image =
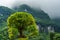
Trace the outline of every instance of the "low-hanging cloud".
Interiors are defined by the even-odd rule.
[[[60,17],[60,0],[0,0],[0,6],[5,6],[11,8],[14,6],[18,6],[22,4],[26,4],[32,7],[38,8],[39,9],[40,8],[46,12],[47,14],[48,12],[48,14],[51,18],[55,18]]]

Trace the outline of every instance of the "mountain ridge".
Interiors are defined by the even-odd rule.
[[[34,17],[37,17],[44,20],[48,19],[49,21],[50,19],[50,18],[47,13],[46,14],[43,10],[39,9],[41,10],[35,9],[34,8],[29,6],[29,5],[24,4],[22,5],[18,6],[20,7],[15,7],[14,9],[20,12],[21,11],[27,12],[31,13]],[[45,18],[46,19],[44,19],[44,18]]]

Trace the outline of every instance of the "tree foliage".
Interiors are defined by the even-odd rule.
[[[9,31],[8,31],[9,32],[9,36],[11,38],[12,37],[13,38],[14,35],[16,34],[16,32],[17,32],[17,35],[19,33],[20,36],[18,36],[23,38],[27,36],[32,36],[32,35],[36,35],[38,31],[36,27],[36,24],[34,19],[32,15],[26,12],[17,12],[13,14],[10,17],[8,17],[7,22],[8,24]],[[17,30],[15,31],[15,30]],[[17,31],[18,31],[18,32]],[[15,33],[15,34],[14,33]],[[30,34],[29,34],[30,33]],[[16,37],[16,36],[15,37]]]

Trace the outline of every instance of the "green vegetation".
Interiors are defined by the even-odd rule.
[[[13,14],[9,17],[8,18],[7,23],[8,21],[8,27],[9,37],[10,39],[14,37],[17,37],[13,35],[17,35],[21,38],[25,38],[27,36],[28,37],[29,36],[33,36],[37,34],[38,33],[38,29],[36,28],[36,24],[34,19],[32,15],[26,12],[17,12]],[[23,31],[29,32],[29,34],[25,35],[24,34],[25,32]],[[19,32],[19,36],[18,34]]]
[[[60,33],[54,33],[57,35],[54,36],[54,40],[60,40]]]
[[[22,38],[22,37],[26,38],[26,40],[29,39],[29,40],[60,40],[60,22],[59,19],[56,20],[54,19],[54,20],[51,20],[47,13],[44,12],[43,10],[40,9],[36,9],[24,4],[24,5],[20,5],[19,7],[15,7],[14,10],[11,9],[7,7],[4,7],[4,6],[0,6],[0,40],[11,40],[12,38],[13,40],[17,40],[17,37],[20,40],[20,38]],[[48,26],[52,26],[52,28],[54,27],[54,31],[55,31],[54,33],[51,33],[47,30]],[[38,25],[40,28],[39,28],[39,33],[38,34],[37,25]],[[20,34],[21,34],[21,27],[23,31],[22,31],[22,37],[21,36]],[[40,29],[43,29],[43,32],[40,32],[40,31],[42,31],[42,30],[40,30]],[[8,21],[8,24],[7,24],[7,21]],[[7,20],[7,18],[9,19]],[[19,20],[21,20],[19,21]],[[7,25],[9,25],[7,26]],[[16,14],[17,14],[17,15]],[[21,15],[20,14],[21,14]],[[31,14],[32,14],[32,15]],[[28,16],[29,15],[29,16]],[[33,15],[33,16],[32,16]],[[34,17],[34,18],[33,17]],[[35,21],[36,21],[36,22]],[[21,24],[20,24],[21,23]],[[37,25],[36,25],[37,24]],[[38,25],[39,24],[39,25]],[[40,26],[41,26],[41,27]],[[44,28],[44,29],[43,28]],[[38,35],[39,34],[39,35]]]

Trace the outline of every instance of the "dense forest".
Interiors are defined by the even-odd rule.
[[[11,15],[16,12],[26,12],[32,14],[35,20],[35,22],[37,25],[37,27],[39,31],[38,33],[40,34],[32,37],[33,36],[29,36],[29,40],[60,40],[60,25],[59,18],[55,19],[51,19],[47,13],[46,13],[41,9],[39,10],[31,7],[25,4],[22,5],[18,6],[20,7],[15,7],[11,9],[7,7],[1,6],[0,7],[0,40],[10,40],[8,30],[7,22],[7,18]],[[13,39],[16,40],[16,38]],[[26,33],[28,33],[27,31]]]

